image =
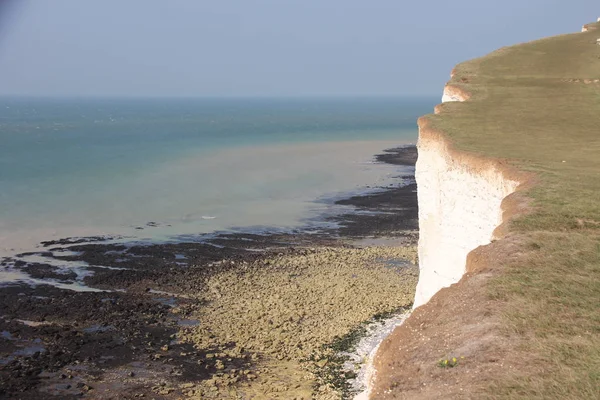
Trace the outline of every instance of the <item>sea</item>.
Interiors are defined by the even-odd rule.
[[[317,224],[323,214],[339,212],[344,207],[334,205],[335,199],[357,193],[384,187],[399,176],[399,167],[374,162],[374,155],[385,149],[417,142],[417,117],[431,111],[437,100],[432,98],[223,98],[208,99],[8,98],[0,98],[0,258],[40,248],[40,242],[70,237],[110,236],[150,242],[180,240],[204,233],[233,230],[288,229]]]

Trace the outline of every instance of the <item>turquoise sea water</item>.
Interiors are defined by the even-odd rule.
[[[355,187],[388,172],[376,169],[365,162],[386,143],[416,142],[416,118],[432,109],[436,99],[61,99],[0,98],[0,251],[24,247],[38,240],[90,234],[142,234],[134,229],[152,221],[163,227],[162,236],[280,221],[282,226],[293,224],[309,207],[310,198],[332,195]],[[142,235],[153,236],[146,228]]]

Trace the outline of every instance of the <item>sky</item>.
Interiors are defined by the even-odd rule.
[[[0,95],[53,96],[168,96],[197,97],[228,96],[390,96],[439,95],[454,64],[483,55],[499,47],[557,34],[580,31],[582,25],[600,16],[599,0],[411,0],[51,0],[0,0]]]

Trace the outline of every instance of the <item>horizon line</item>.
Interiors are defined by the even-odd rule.
[[[392,98],[396,99],[407,98],[430,98],[439,97],[439,94],[350,94],[302,95],[117,95],[75,95],[77,94],[61,95],[27,94],[0,94],[0,98],[59,99],[142,99],[208,99],[212,100],[243,99],[363,99]]]

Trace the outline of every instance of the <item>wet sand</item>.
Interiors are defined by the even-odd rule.
[[[415,186],[405,177],[397,176],[397,184],[373,194],[352,197],[338,202],[355,207],[352,212],[331,218],[339,227],[300,229],[291,232],[225,233],[194,237],[194,241],[147,246],[131,243],[80,243],[71,239],[45,243],[46,259],[83,263],[88,274],[74,273],[38,259],[35,263],[23,263],[18,257],[2,261],[15,271],[24,271],[41,282],[50,280],[65,285],[83,283],[99,292],[78,292],[45,284],[31,285],[21,284],[0,288],[0,364],[0,395],[15,398],[142,398],[287,398],[338,398],[349,395],[351,373],[341,367],[347,359],[339,355],[356,344],[365,322],[375,316],[392,315],[410,307],[416,282],[415,251],[417,218]],[[384,162],[408,165],[415,152],[414,147],[386,153]],[[407,246],[398,248],[367,245],[378,238],[394,239]],[[352,244],[362,240],[360,251]]]

